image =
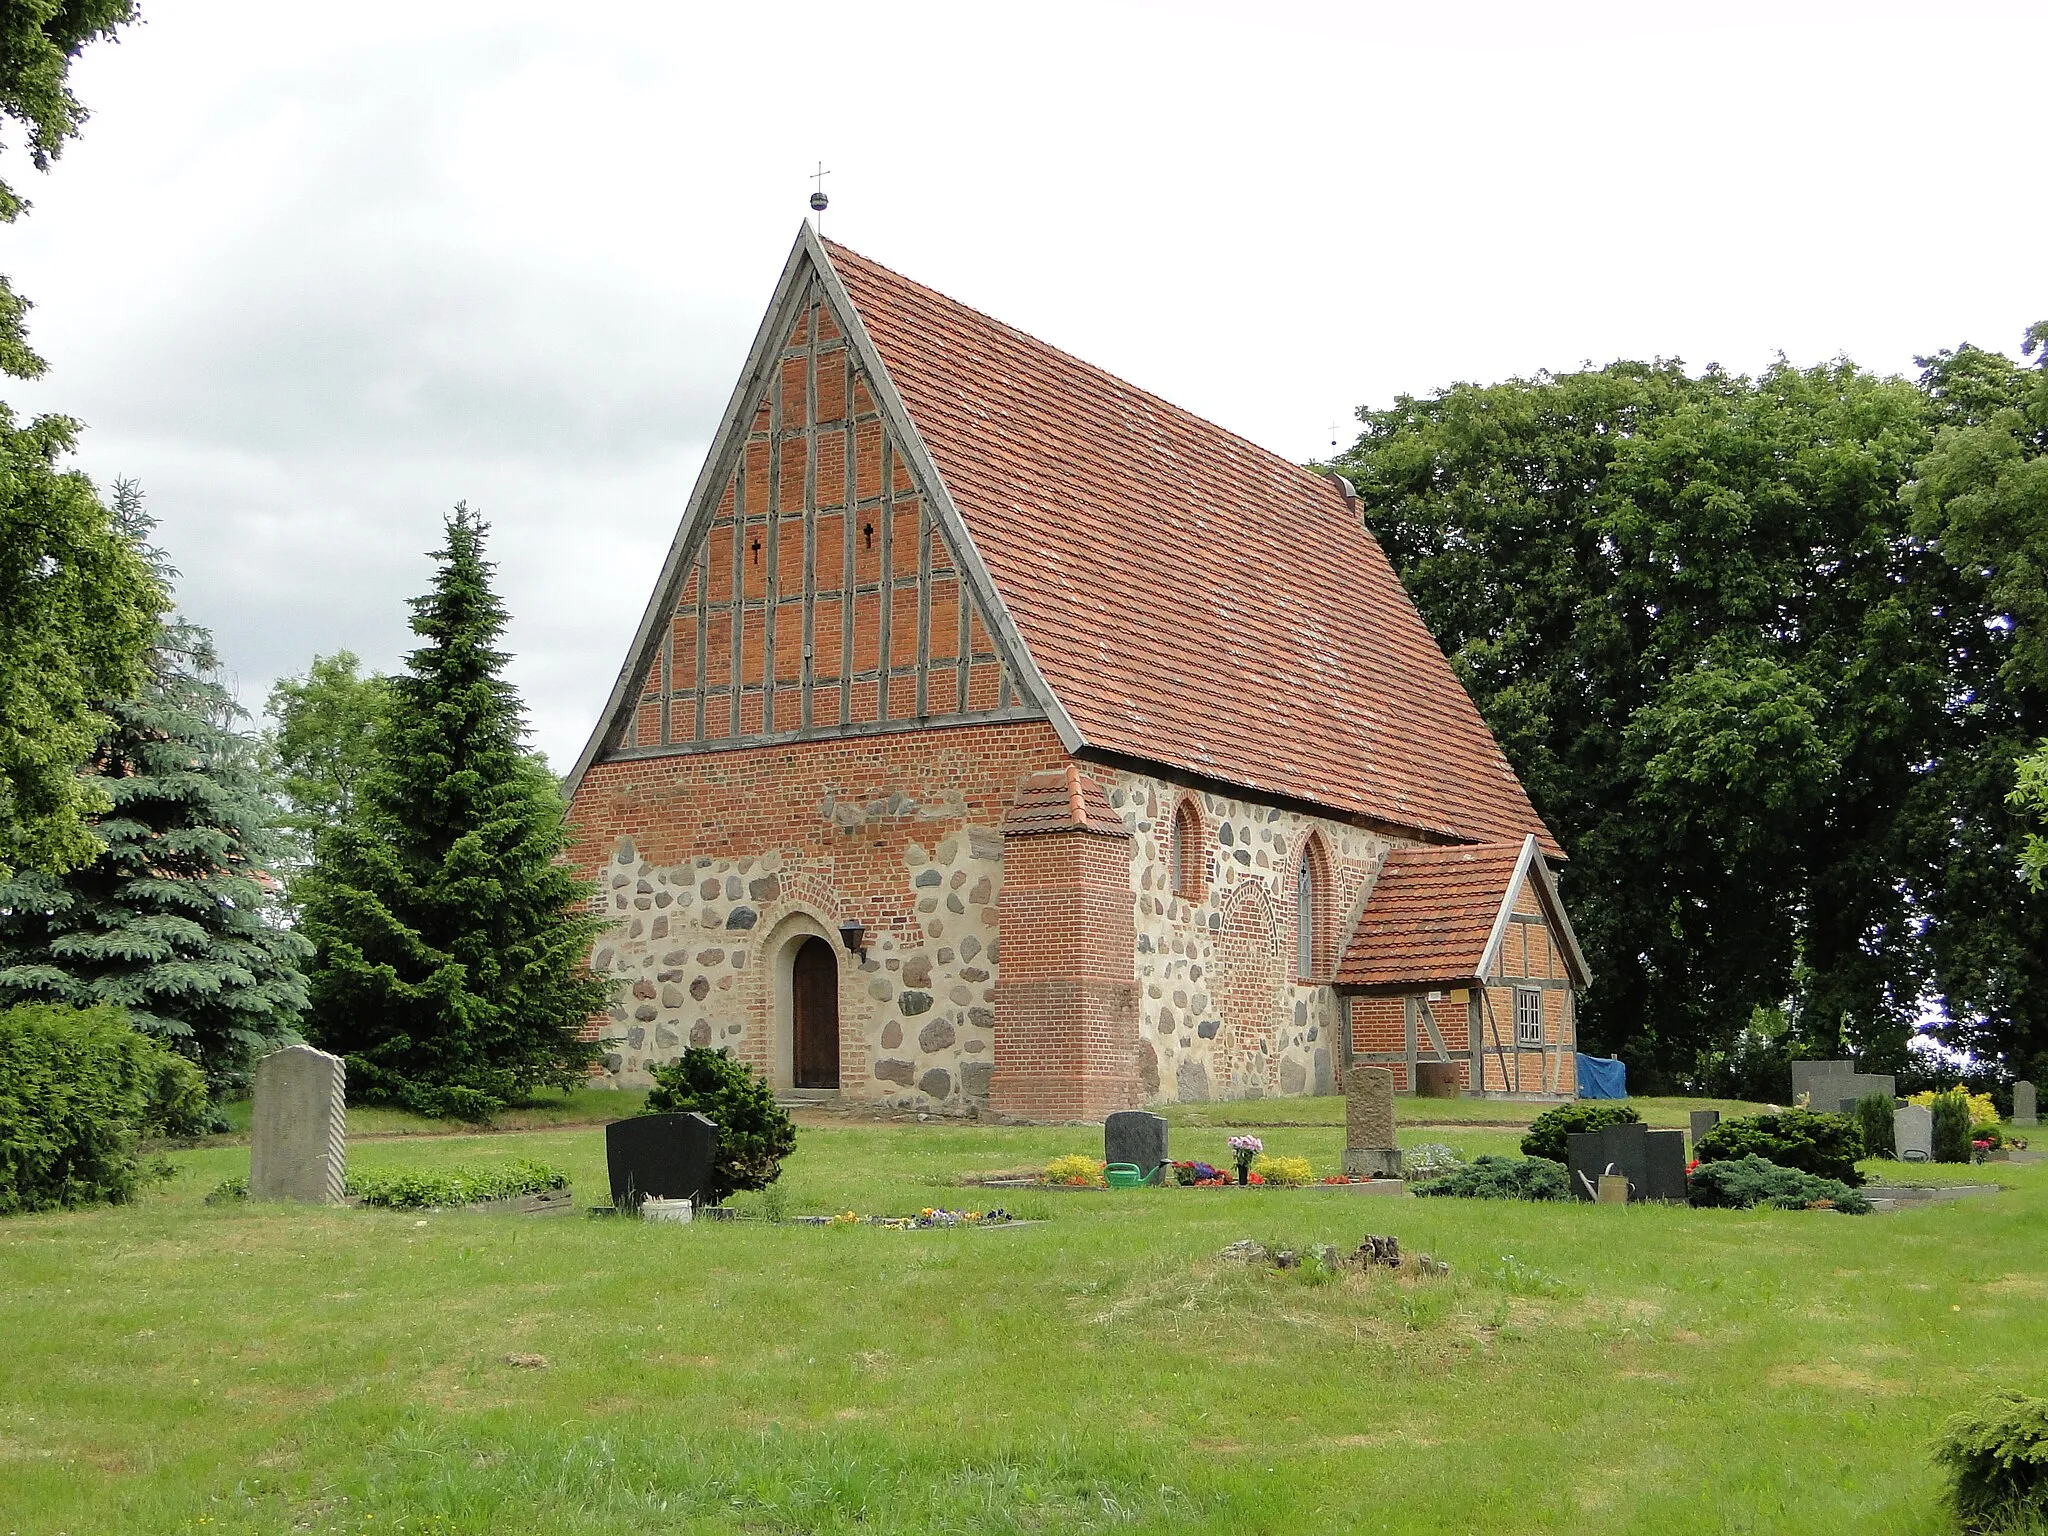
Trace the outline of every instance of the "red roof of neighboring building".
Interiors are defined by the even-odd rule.
[[[1486,951],[1504,904],[1508,901],[1522,849],[1520,843],[1502,842],[1454,848],[1401,848],[1388,853],[1333,980],[1338,987],[1387,988],[1459,984],[1481,977]]]
[[[1562,855],[1374,540],[1336,486],[1326,479],[830,241],[826,248],[1039,670],[1088,746],[1428,834],[1487,841],[1535,835],[1547,855]]]

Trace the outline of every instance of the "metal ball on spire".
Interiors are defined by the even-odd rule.
[[[821,216],[829,204],[829,200],[822,188],[822,179],[831,173],[823,167],[821,160],[816,171],[811,178],[817,184],[809,198],[809,206],[814,214]],[[820,216],[819,225],[822,228],[822,220]]]

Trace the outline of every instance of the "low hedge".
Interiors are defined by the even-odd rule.
[[[1740,1159],[1702,1163],[1691,1175],[1687,1185],[1691,1204],[1702,1207],[1748,1208],[1763,1204],[1785,1209],[1805,1209],[1824,1201],[1845,1214],[1867,1214],[1873,1209],[1867,1196],[1840,1181],[1777,1165],[1751,1154]]]
[[[567,1174],[549,1165],[524,1159],[488,1166],[460,1165],[444,1169],[378,1170],[349,1173],[345,1181],[345,1193],[365,1206],[403,1209],[452,1208],[565,1188],[568,1184]]]
[[[145,1138],[196,1135],[205,1129],[209,1112],[206,1085],[198,1067],[130,1026],[121,1010],[107,1006],[80,1009],[59,1005],[31,1004],[0,1011],[0,1215],[128,1201],[151,1175],[138,1150]]]
[[[1755,1156],[1768,1162],[1855,1187],[1863,1182],[1855,1167],[1865,1148],[1855,1122],[1850,1115],[1792,1109],[1755,1116],[1721,1121],[1695,1143],[1694,1158],[1703,1165]]]
[[[1520,1159],[1483,1154],[1470,1163],[1416,1188],[1417,1196],[1536,1200],[1563,1200],[1569,1192],[1564,1164],[1540,1157]]]
[[[1608,1125],[1639,1122],[1642,1116],[1627,1102],[1608,1100],[1579,1100],[1566,1103],[1545,1111],[1534,1119],[1520,1144],[1520,1150],[1525,1157],[1543,1158],[1562,1164],[1567,1161],[1567,1138],[1570,1134],[1598,1130]]]

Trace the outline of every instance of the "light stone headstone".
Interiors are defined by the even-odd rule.
[[[2032,1128],[2038,1126],[2036,1087],[2030,1081],[2020,1080],[2014,1084],[2012,1122],[2017,1127]]]
[[[1168,1159],[1168,1122],[1161,1116],[1145,1111],[1118,1111],[1106,1116],[1104,1130],[1106,1163],[1132,1164],[1147,1179],[1153,1178]]]
[[[1916,1162],[1932,1161],[1933,1156],[1933,1112],[1927,1105],[1908,1104],[1895,1109],[1895,1152],[1899,1161]]]
[[[298,1044],[259,1059],[255,1069],[249,1193],[251,1201],[288,1201],[337,1204],[342,1200],[345,1169],[345,1065],[340,1057]]]
[[[1353,1176],[1398,1177],[1402,1168],[1395,1136],[1392,1070],[1382,1067],[1359,1065],[1352,1067],[1346,1077],[1346,1145],[1342,1158],[1342,1171]]]

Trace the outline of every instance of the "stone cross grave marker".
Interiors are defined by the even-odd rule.
[[[1915,1162],[1931,1161],[1933,1157],[1933,1115],[1930,1107],[1923,1105],[1909,1104],[1895,1109],[1895,1142],[1896,1156],[1900,1161]]]
[[[719,1152],[718,1125],[699,1113],[642,1115],[611,1122],[606,1125],[606,1151],[613,1206],[625,1212],[636,1211],[643,1198],[688,1199],[699,1206]]]
[[[1168,1158],[1168,1122],[1161,1116],[1146,1111],[1119,1111],[1107,1116],[1104,1128],[1105,1162],[1131,1164],[1148,1180],[1155,1177]]]
[[[1598,1199],[1600,1179],[1609,1172],[1628,1178],[1633,1200],[1651,1199],[1650,1152],[1647,1127],[1639,1122],[1612,1124],[1593,1131],[1574,1133],[1567,1136],[1567,1173],[1574,1199],[1593,1201]]]
[[[2030,1081],[2020,1080],[2014,1084],[2012,1121],[2015,1127],[2032,1128],[2038,1126],[2036,1087]]]
[[[1355,1177],[1400,1177],[1401,1159],[1396,1143],[1393,1098],[1393,1074],[1389,1068],[1359,1065],[1352,1067],[1346,1077],[1346,1146],[1342,1156],[1342,1171]]]
[[[259,1059],[255,1069],[249,1193],[251,1200],[338,1203],[343,1199],[345,1168],[345,1065],[340,1057],[297,1044]]]
[[[1711,1109],[1690,1111],[1690,1131],[1691,1141],[1695,1145],[1720,1122],[1720,1111]]]

